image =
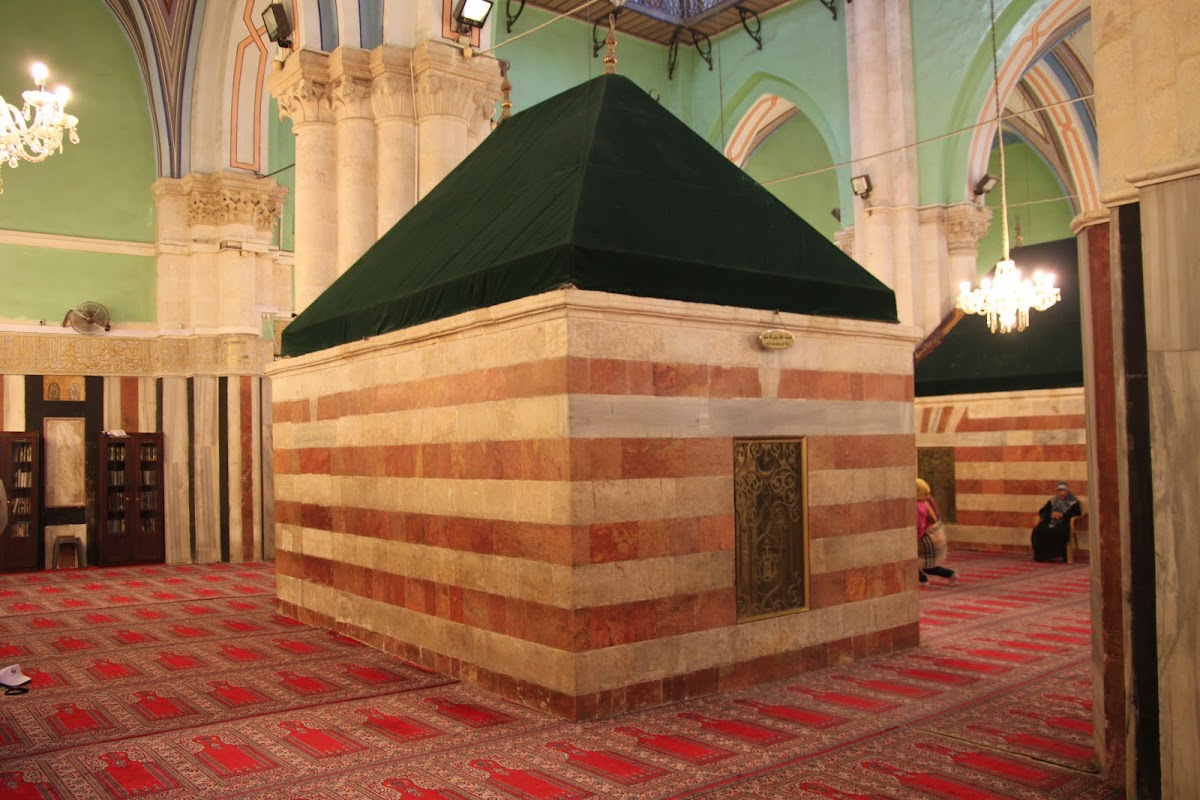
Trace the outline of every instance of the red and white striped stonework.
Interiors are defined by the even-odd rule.
[[[1086,511],[1088,490],[1084,390],[1080,388],[977,394],[919,398],[916,402],[917,446],[954,448],[954,489],[957,512],[953,523],[947,526],[952,546],[1026,553],[1037,513],[1054,492],[1056,482],[1067,481]],[[1079,535],[1080,551],[1087,552],[1087,535]]]
[[[761,312],[564,289],[272,365],[278,594],[280,610],[568,719],[592,718],[766,680],[917,643],[913,481],[915,473],[911,329],[892,325]],[[811,582],[810,610],[740,625],[735,619],[732,440],[742,437],[807,437]],[[756,335],[767,327],[788,327],[798,337],[786,351],[760,350]]]

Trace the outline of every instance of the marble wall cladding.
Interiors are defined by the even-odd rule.
[[[1194,311],[1196,290],[1195,273],[1200,242],[1193,219],[1195,204],[1200,201],[1200,177],[1194,176],[1142,188],[1142,226],[1146,308],[1156,311],[1146,315],[1147,351],[1157,593],[1158,694],[1163,796],[1195,796],[1200,790],[1200,766],[1194,756],[1194,743],[1200,740],[1200,688],[1196,682],[1197,656],[1200,651],[1200,591],[1195,576],[1200,568],[1200,553],[1195,536],[1200,507],[1196,489],[1200,484],[1200,416],[1200,328]],[[1137,520],[1131,520],[1131,535],[1137,536]],[[1145,487],[1130,487],[1130,491],[1145,491]]]
[[[1023,551],[1029,548],[1029,537],[1037,512],[1053,493],[1056,482],[1067,481],[1087,511],[1088,507],[1087,447],[1084,390],[1080,388],[918,398],[915,404],[916,443],[919,448],[950,448],[954,462],[955,522],[947,526],[951,544],[989,549]],[[1080,528],[1079,549],[1088,551],[1088,536]]]
[[[43,500],[46,508],[83,507],[86,501],[85,421],[83,417],[60,418],[46,417],[44,421],[43,442],[43,457],[45,474],[54,478],[45,482]]]
[[[25,396],[25,385],[26,377],[22,375],[15,375],[5,374],[3,378],[3,429],[7,431],[26,431]]]
[[[189,413],[189,380],[181,377],[163,377],[162,382],[162,406],[161,413],[164,442],[165,497],[164,502],[166,542],[166,561],[170,564],[192,563],[193,551],[190,526],[191,520],[191,427]]]
[[[88,400],[100,404],[102,429],[164,433],[166,559],[170,563],[189,563],[196,559],[221,560],[227,547],[230,561],[259,560],[273,556],[267,542],[274,538],[271,503],[263,504],[265,471],[271,466],[263,464],[264,440],[270,452],[270,407],[264,423],[262,397],[270,385],[259,376],[229,376],[175,377],[103,376],[102,390]],[[43,501],[44,508],[83,507],[87,501],[84,485],[93,466],[87,462],[83,417],[59,418],[45,417],[43,428],[43,458],[47,476]],[[27,377],[23,375],[0,375],[0,402],[5,430],[24,430],[27,423],[25,403]],[[224,470],[229,479],[221,486],[220,476]],[[264,519],[269,535],[264,541]]]
[[[191,417],[192,512],[194,532],[193,550],[196,563],[208,563],[221,561],[221,497],[220,476],[219,379],[214,376],[197,376],[192,378]]]
[[[771,314],[568,290],[522,300],[270,366],[274,526],[281,609],[348,632],[437,669],[451,669],[520,701],[522,685],[560,698],[547,709],[574,718],[602,713],[588,703],[635,684],[662,683],[703,672],[706,692],[718,689],[722,669],[733,683],[779,676],[766,663],[782,653],[844,641],[846,658],[916,643],[915,562],[910,527],[916,455],[912,405],[912,331],[895,326]],[[733,588],[733,439],[740,437],[807,436],[809,454],[811,611],[737,626]],[[758,331],[783,325],[798,333],[797,347],[765,352],[756,344]],[[642,705],[668,701],[662,691],[650,691]]]

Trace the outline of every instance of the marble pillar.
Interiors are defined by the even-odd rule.
[[[190,495],[191,473],[189,462],[191,443],[191,432],[188,411],[188,378],[172,376],[162,378],[162,431],[164,435],[164,470],[167,477],[164,493],[166,564],[184,564],[193,562]]]
[[[1118,327],[1114,324],[1109,212],[1099,210],[1078,216],[1071,224],[1079,243],[1079,276],[1083,334],[1089,501],[1087,511],[1091,578],[1093,706],[1096,715],[1095,742],[1103,773],[1110,775],[1123,775],[1125,760],[1126,699],[1125,675],[1125,628],[1128,623],[1128,610],[1122,586],[1123,564],[1120,521],[1123,514],[1118,477],[1121,467],[1118,450],[1119,422],[1114,367]]]
[[[159,329],[166,335],[230,333],[261,335],[260,306],[263,297],[279,297],[280,285],[290,290],[288,270],[260,269],[260,259],[270,266],[280,255],[272,243],[287,189],[270,179],[230,172],[210,174],[191,173],[181,178],[162,178],[154,183],[158,230],[157,283]]]
[[[1146,335],[1157,590],[1159,720],[1163,797],[1200,797],[1200,763],[1194,755],[1200,740],[1200,607],[1200,550],[1195,539],[1200,520],[1200,457],[1200,319],[1195,310],[1200,301],[1200,286],[1196,279],[1196,267],[1200,262],[1200,236],[1194,215],[1200,206],[1200,160],[1189,176],[1148,184],[1134,178],[1141,198],[1142,250],[1146,314]]]
[[[484,108],[493,105],[499,98],[499,64],[494,58],[464,58],[461,48],[429,39],[413,49],[412,59],[416,104],[418,159],[418,196],[423,197],[471,151],[469,134],[474,124],[478,124]]]
[[[1200,109],[1194,99],[1200,78],[1200,4],[1194,0],[1095,0],[1092,7],[1097,120],[1103,201],[1110,211],[1114,242],[1121,248],[1112,250],[1114,287],[1128,274],[1141,283],[1142,308],[1129,308],[1128,298],[1114,297],[1113,318],[1119,325],[1145,325],[1144,353],[1117,352],[1114,359],[1119,409],[1128,414],[1128,398],[1121,395],[1121,384],[1140,379],[1146,397],[1149,453],[1143,486],[1124,479],[1119,488],[1122,507],[1131,511],[1121,518],[1122,553],[1133,553],[1133,537],[1153,535],[1154,566],[1143,574],[1135,563],[1124,564],[1124,577],[1134,601],[1126,646],[1139,630],[1137,597],[1154,581],[1153,610],[1157,658],[1153,668],[1132,669],[1127,656],[1127,795],[1141,797],[1200,797],[1200,764],[1194,754],[1200,738],[1200,688],[1195,681],[1200,650],[1200,592],[1195,577],[1200,567],[1200,550],[1194,542],[1200,514],[1196,485],[1200,485],[1200,380],[1200,321],[1195,312],[1200,296],[1194,268],[1200,261],[1200,229],[1193,220],[1200,197]],[[1134,467],[1147,459],[1134,441],[1118,440],[1119,460]],[[1135,516],[1133,501],[1149,497],[1152,526]],[[1144,364],[1144,376],[1127,376],[1121,369],[1131,363]],[[1135,699],[1157,696],[1157,708],[1143,708]]]
[[[291,118],[296,139],[295,191],[296,195],[295,236],[295,312],[303,311],[336,278],[338,251],[338,193],[336,151],[337,142],[329,74],[329,55],[320,52],[300,50],[289,57],[282,69],[275,70],[268,78],[268,88],[278,101],[281,118]]]
[[[379,178],[377,188],[377,236],[382,236],[416,203],[417,143],[415,101],[412,73],[412,50],[381,45],[371,52],[372,100],[375,121],[376,151]]]
[[[221,501],[219,480],[220,470],[220,447],[218,377],[204,375],[192,378],[191,418],[192,478],[192,513],[194,532],[193,544],[196,563],[211,563],[221,561]]]
[[[948,271],[945,283],[945,297],[952,310],[959,285],[965,281],[974,285],[978,277],[978,244],[988,231],[992,216],[991,208],[973,203],[960,203],[947,208],[945,214],[945,237],[948,259]]]
[[[342,46],[331,54],[329,64],[333,113],[336,121],[337,229],[336,271],[338,275],[346,271],[377,239],[377,200],[376,185],[380,180],[376,155],[376,131],[373,118],[370,57],[367,51]]]
[[[846,7],[846,26],[849,90],[855,101],[851,105],[851,142],[854,175],[869,174],[873,189],[868,197],[854,198],[855,258],[895,292],[900,322],[924,329],[934,328],[940,320],[924,320],[924,303],[915,294],[921,271],[918,232],[918,182],[916,150],[905,146],[916,140],[910,0],[862,0]]]

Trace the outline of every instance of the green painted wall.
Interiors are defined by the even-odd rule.
[[[603,73],[603,48],[598,58],[592,58],[592,27],[580,21],[564,19],[550,26],[497,49],[493,55],[511,62],[509,77],[512,84],[513,114]],[[688,112],[683,106],[683,82],[693,55],[681,49],[675,80],[667,80],[667,49],[657,44],[618,34],[617,70],[647,91],[657,91],[664,106],[688,123]],[[504,42],[552,19],[554,15],[531,6],[526,6],[511,35],[505,32],[502,3],[495,30],[495,45]]]
[[[832,160],[821,134],[807,118],[798,114],[772,134],[752,156],[746,166],[746,172],[756,180],[761,182],[786,174],[829,166]],[[843,226],[831,216],[831,209],[840,203],[835,171],[827,171],[803,179],[777,184],[767,187],[776,196],[821,233],[832,240],[834,233]]]
[[[714,145],[722,148],[745,113],[764,94],[775,94],[796,106],[820,134],[833,164],[850,160],[850,126],[844,4],[840,4],[837,21],[819,1],[803,0],[761,17],[763,42],[761,51],[740,25],[715,39],[714,56],[721,71],[708,72],[704,62],[694,63],[691,89],[695,120],[693,127],[702,132]],[[845,210],[843,225],[853,224],[853,205],[849,188],[850,167],[842,167],[833,173],[839,198],[828,206],[839,205]],[[809,155],[796,151],[793,166],[781,159],[779,177],[804,171]],[[802,185],[811,179],[798,180]]]
[[[989,7],[985,2],[950,3],[916,0],[912,5],[913,65],[917,140],[925,140],[977,124],[982,107],[994,82]],[[967,131],[953,137],[923,145],[918,150],[921,204],[954,203],[966,200],[967,162],[973,131]],[[1052,0],[996,0],[998,58],[1001,65],[1033,22],[1051,4]]]
[[[764,93],[777,94],[799,108],[818,135],[819,151],[798,150],[781,145],[771,149],[771,178],[800,172],[815,160],[823,166],[849,159],[849,114],[844,13],[835,22],[828,10],[814,0],[792,4],[762,18],[763,46],[761,50],[740,26],[713,40],[712,71],[691,45],[681,45],[674,79],[667,78],[667,47],[618,34],[618,71],[648,91],[657,90],[665,107],[720,149],[748,108]],[[497,56],[510,60],[514,113],[601,73],[602,61],[592,58],[591,26],[572,20],[564,20],[495,51]],[[847,209],[846,225],[853,221],[848,185],[849,169],[844,168],[830,174],[838,196],[823,210],[824,217],[835,204]],[[551,14],[527,6],[513,32],[514,37],[550,19]],[[801,180],[801,187],[781,185],[779,191],[794,199],[801,196],[811,184]],[[502,22],[498,27],[497,42],[507,39]],[[759,166],[760,177],[767,178],[766,166]]]
[[[267,170],[279,184],[288,188],[280,221],[276,232],[277,242],[283,251],[294,251],[295,213],[295,139],[290,119],[280,121],[277,101],[272,97],[269,102],[268,147]]]
[[[140,242],[154,242],[154,207],[151,186],[157,176],[154,140],[144,86],[129,40],[103,2],[73,2],[60,13],[27,13],[7,15],[0,29],[0,92],[10,103],[19,104],[20,92],[33,87],[28,66],[40,59],[51,71],[47,87],[67,84],[74,93],[67,109],[79,118],[80,145],[66,144],[64,151],[39,164],[24,163],[16,170],[0,166],[5,191],[0,197],[0,228]]]
[[[103,2],[70,2],[69,13],[15,14],[0,27],[0,91],[10,103],[20,103],[20,92],[33,87],[28,68],[35,61],[45,62],[50,70],[48,89],[64,83],[73,90],[68,110],[79,118],[79,145],[66,144],[64,152],[39,163],[24,162],[16,169],[0,166],[5,191],[0,197],[0,228],[58,235],[152,243],[155,237],[152,185],[158,175],[149,107],[139,69],[127,38]],[[60,324],[67,309],[87,299],[105,303],[117,323],[155,321],[155,263],[153,257],[95,253],[71,250],[0,245],[0,319]]]
[[[1034,149],[1023,141],[1007,144],[1005,150],[1009,212],[1010,247],[1017,247],[1016,228],[1019,219],[1024,245],[1030,245],[1072,237],[1070,222],[1074,215],[1073,208],[1055,174]],[[977,266],[980,275],[992,269],[1002,254],[1001,231],[1001,194],[998,186],[986,196],[986,203],[992,209],[993,217],[987,234],[980,242]],[[993,148],[989,170],[992,174],[999,175],[999,151]],[[1019,265],[1029,277],[1033,265]]]
[[[156,319],[155,260],[153,256],[122,255],[18,246],[4,246],[0,251],[0,272],[3,276],[4,292],[0,294],[0,317],[10,320],[33,322],[44,319],[48,324],[59,325],[68,309],[85,300],[96,300],[108,308],[115,323],[152,322]]]

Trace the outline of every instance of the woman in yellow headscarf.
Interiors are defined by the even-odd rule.
[[[917,500],[917,536],[920,561],[919,576],[921,584],[928,584],[928,574],[946,578],[951,586],[958,582],[957,572],[943,566],[947,550],[947,542],[941,519],[931,495],[930,485],[918,476],[916,480]]]

